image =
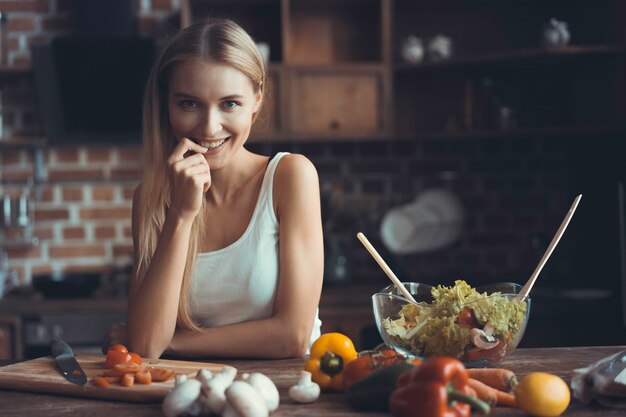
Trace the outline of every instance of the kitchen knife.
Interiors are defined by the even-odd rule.
[[[51,343],[51,349],[52,355],[55,359],[57,365],[67,380],[75,384],[82,386],[86,384],[87,378],[84,372],[78,363],[70,346],[59,338],[54,338]]]

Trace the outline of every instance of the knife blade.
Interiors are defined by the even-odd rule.
[[[54,338],[51,343],[51,351],[56,363],[60,370],[67,380],[75,384],[82,386],[86,384],[87,378],[83,370],[78,363],[70,346],[59,338]]]

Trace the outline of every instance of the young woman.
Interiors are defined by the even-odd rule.
[[[156,358],[164,353],[189,357],[250,357],[271,358],[303,356],[320,333],[318,307],[323,275],[323,249],[318,176],[312,163],[302,155],[280,153],[271,158],[250,152],[244,147],[262,104],[266,83],[264,63],[252,39],[243,29],[230,20],[199,22],[181,31],[160,54],[148,79],[144,103],[143,135],[145,164],[142,182],[135,192],[132,217],[135,260],[134,274],[130,287],[126,333],[128,347],[142,356]],[[120,342],[119,327],[111,332],[105,343]]]

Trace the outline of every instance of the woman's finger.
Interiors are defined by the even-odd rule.
[[[185,159],[185,154],[188,152],[204,153],[208,151],[208,148],[202,146],[194,142],[187,138],[182,138],[174,149],[169,159],[171,163]]]
[[[181,160],[176,161],[172,165],[177,171],[181,171],[192,166],[198,165],[203,166],[208,166],[206,160],[202,154],[197,153]]]
[[[209,165],[198,164],[187,167],[182,171],[187,177],[193,177],[206,174],[210,172],[208,166]]]

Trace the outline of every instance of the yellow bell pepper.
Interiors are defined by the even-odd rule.
[[[353,342],[346,336],[340,333],[327,333],[320,336],[311,346],[309,358],[305,365],[305,370],[312,374],[312,380],[319,385],[323,391],[344,391],[343,371],[347,365],[358,357],[358,353],[355,348]]]

